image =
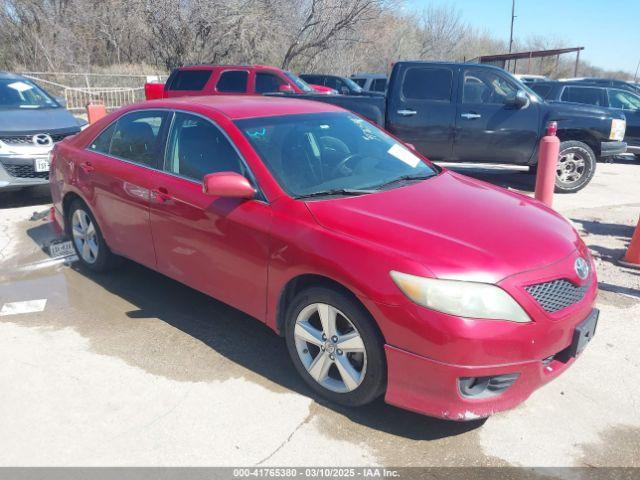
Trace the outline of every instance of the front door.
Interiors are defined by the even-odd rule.
[[[167,275],[256,317],[264,318],[266,306],[267,271],[269,252],[269,233],[271,222],[271,206],[259,199],[247,200],[211,196],[203,193],[202,180],[207,173],[231,171],[252,177],[244,162],[222,130],[206,118],[178,111],[175,115],[169,134],[163,173],[152,192],[151,205],[151,223],[157,260],[158,270]]]
[[[535,150],[539,134],[539,111],[538,104],[531,101],[525,106],[520,108],[507,104],[520,88],[517,83],[497,69],[470,67],[464,67],[459,78],[461,95],[456,116],[456,132],[453,149],[455,160],[465,162],[479,162],[527,164]]]
[[[431,160],[446,160],[451,158],[455,123],[456,103],[454,86],[457,74],[457,68],[434,65],[409,64],[398,68],[396,84],[402,85],[398,92],[392,91],[387,110],[387,129],[394,135],[415,146],[417,150]]]

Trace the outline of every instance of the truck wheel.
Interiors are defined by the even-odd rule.
[[[578,191],[585,187],[592,179],[596,168],[596,157],[593,151],[587,144],[577,141],[563,141],[560,145],[560,150],[557,168],[557,174],[555,184],[555,191],[558,193],[573,193]]]
[[[318,286],[302,291],[295,297],[287,310],[285,328],[285,337],[289,353],[296,369],[309,386],[317,393],[330,401],[347,406],[360,406],[371,402],[383,393],[386,385],[386,365],[382,338],[373,325],[373,319],[357,302],[340,291]]]

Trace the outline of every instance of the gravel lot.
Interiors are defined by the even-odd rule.
[[[640,466],[640,362],[637,351],[640,340],[640,271],[619,267],[615,261],[623,255],[640,213],[640,163],[623,161],[599,165],[594,182],[578,194],[555,197],[555,208],[575,223],[598,259],[601,319],[596,337],[575,365],[558,379],[539,390],[518,409],[496,415],[483,423],[456,423],[437,420],[396,409],[381,402],[354,411],[318,401],[298,377],[288,359],[283,340],[256,321],[231,308],[138,265],[126,262],[120,270],[107,275],[88,274],[71,263],[49,258],[48,245],[57,237],[47,219],[38,218],[50,207],[46,189],[27,192],[0,193],[0,335],[0,465],[233,465],[526,466]],[[530,176],[489,169],[459,168],[464,172],[510,188],[531,191]],[[31,300],[31,313],[12,313],[3,304]]]

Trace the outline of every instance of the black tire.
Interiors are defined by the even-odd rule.
[[[318,395],[338,404],[350,407],[364,405],[371,402],[377,398],[385,391],[387,372],[383,339],[374,324],[373,318],[358,302],[348,295],[338,290],[324,287],[311,287],[297,294],[287,309],[285,324],[285,337],[289,353],[296,369],[305,381]],[[366,369],[360,384],[353,390],[346,392],[336,392],[324,387],[311,376],[305,367],[298,353],[294,332],[297,318],[304,309],[315,303],[324,303],[334,307],[344,314],[357,330],[363,342],[366,353]]]
[[[67,217],[68,233],[71,238],[72,244],[81,264],[85,267],[96,272],[103,272],[113,269],[119,262],[119,257],[113,254],[106,243],[96,220],[88,206],[81,199],[76,199],[71,204],[69,208]],[[90,220],[94,227],[95,231],[95,242],[97,245],[97,253],[92,261],[88,261],[84,258],[73,233],[73,219],[76,211],[84,212]]]
[[[558,171],[555,183],[555,191],[558,193],[574,193],[584,188],[592,179],[595,173],[597,162],[596,156],[591,148],[585,143],[578,141],[563,141],[560,145],[560,150],[558,162]]]

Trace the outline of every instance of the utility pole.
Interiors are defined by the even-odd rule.
[[[509,53],[512,53],[513,41],[513,32],[515,16],[515,0],[512,0],[511,22],[510,29],[509,51]],[[515,66],[514,68],[514,74],[515,72]]]
[[[634,83],[637,83],[638,76],[638,72],[640,68],[640,59],[639,61],[635,72],[634,79]]]

